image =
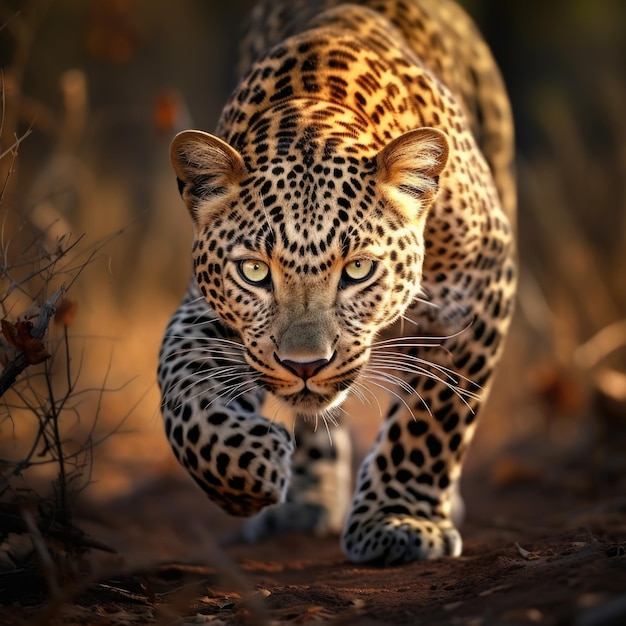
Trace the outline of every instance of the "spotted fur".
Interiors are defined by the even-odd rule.
[[[464,459],[501,350],[512,312],[515,288],[513,226],[515,202],[511,113],[502,83],[489,51],[466,14],[450,0],[362,0],[351,5],[335,0],[264,0],[257,5],[243,48],[244,75],[224,109],[215,135],[189,130],[175,137],[170,152],[180,191],[194,222],[193,276],[187,295],[168,326],[162,346],[159,371],[165,429],[175,455],[205,492],[230,514],[252,516],[243,527],[246,539],[257,540],[277,530],[308,529],[319,533],[340,531],[343,551],[352,561],[388,564],[460,554],[462,542],[453,520],[453,503]],[[334,448],[324,428],[308,425],[332,420],[349,394],[373,404],[380,388],[390,391],[392,400],[373,447],[361,465],[351,504],[349,493],[350,444],[343,430],[333,429]],[[297,414],[295,436],[262,412],[267,393]]]

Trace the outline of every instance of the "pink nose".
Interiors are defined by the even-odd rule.
[[[328,364],[330,360],[325,358],[302,362],[288,359],[282,360],[276,356],[277,361],[284,367],[302,379],[306,380],[312,377],[316,374]]]

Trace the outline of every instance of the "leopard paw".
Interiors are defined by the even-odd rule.
[[[250,516],[268,506],[285,501],[291,474],[291,457],[293,453],[293,444],[287,431],[282,425],[271,423],[260,417],[242,418],[221,413],[209,416],[209,420],[220,420],[219,429],[200,428],[200,421],[180,425],[180,434],[174,429],[172,446],[175,454],[197,483],[213,501],[230,514],[240,516]]]
[[[435,522],[406,515],[385,515],[362,521],[349,521],[342,537],[342,547],[346,555],[351,561],[359,563],[370,563],[386,566],[403,564],[418,560],[428,560],[446,556],[460,556],[462,549],[462,539],[457,529],[448,521]]]
[[[237,542],[256,543],[279,535],[294,532],[301,532],[313,534],[317,536],[325,536],[331,532],[328,512],[323,506],[311,503],[295,502],[287,502],[268,507],[256,515],[246,520],[243,525],[241,531],[227,538],[228,543]]]

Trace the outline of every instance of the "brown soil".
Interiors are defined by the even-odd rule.
[[[70,561],[68,580],[54,601],[34,592],[29,597],[23,586],[9,609],[0,614],[0,624],[315,624],[517,624],[604,626],[626,624],[626,483],[624,438],[587,436],[562,446],[535,437],[468,469],[464,487],[468,511],[463,530],[465,549],[462,557],[386,569],[349,564],[340,551],[337,539],[290,535],[261,544],[220,547],[220,539],[235,530],[237,521],[224,515],[204,499],[182,471],[171,469],[128,496],[99,506],[82,503],[80,526],[94,537],[116,548],[118,555],[106,556],[94,551]],[[81,578],[71,574],[77,566],[92,573]]]

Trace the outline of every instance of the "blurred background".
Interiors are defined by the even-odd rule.
[[[51,343],[57,347],[49,374],[57,399],[68,396],[57,419],[81,500],[77,506],[83,513],[100,502],[125,501],[124,515],[131,516],[133,507],[125,497],[152,488],[157,503],[167,480],[188,481],[173,459],[162,430],[155,376],[158,348],[165,325],[184,292],[188,276],[191,226],[168,163],[168,145],[176,131],[190,127],[212,130],[235,79],[238,34],[252,0],[178,0],[4,0],[0,6],[0,59],[3,69],[3,119],[0,149],[4,316],[11,321],[33,312],[33,301],[40,305],[61,283],[69,288],[63,316],[51,326]],[[489,479],[498,485],[538,479],[540,454],[556,456],[555,450],[570,450],[582,489],[596,489],[598,479],[613,485],[624,472],[624,439],[626,396],[626,189],[626,4],[617,0],[567,0],[516,2],[468,0],[462,3],[479,24],[500,65],[512,99],[517,128],[519,178],[519,248],[522,268],[518,308],[503,366],[469,460],[470,471],[490,462]],[[32,380],[26,391],[6,393],[0,421],[0,458],[11,487],[2,486],[3,497],[10,498],[33,486],[45,491],[58,472],[58,463],[43,463],[52,452],[41,437],[34,451],[33,438],[45,417],[33,419],[32,404],[46,410],[46,372],[37,380],[40,365],[31,367]],[[198,508],[208,519],[217,510],[190,484]],[[363,448],[377,425],[351,423]]]

